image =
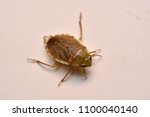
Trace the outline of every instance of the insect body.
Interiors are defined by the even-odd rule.
[[[90,54],[85,46],[84,46],[77,40],[72,36],[61,34],[63,35],[58,35],[50,37],[45,37],[44,40],[45,38],[45,46],[47,50],[47,51],[52,58],[57,62],[61,63],[62,64],[74,66],[81,67],[87,67],[91,66],[91,62],[92,63]],[[46,40],[47,38],[48,40],[47,42]]]
[[[80,25],[80,37],[81,38],[77,39],[72,36],[63,34],[52,36],[44,36],[44,41],[45,47],[47,51],[47,52],[55,62],[55,64],[54,65],[50,65],[46,63],[42,62],[38,60],[32,59],[28,59],[30,60],[37,63],[45,65],[49,67],[55,67],[59,64],[63,64],[68,66],[68,70],[65,76],[61,80],[58,85],[60,86],[60,85],[67,77],[69,73],[71,73],[73,67],[76,67],[84,76],[86,79],[86,74],[84,68],[86,67],[90,67],[92,64],[92,57],[95,56],[100,56],[100,57],[102,56],[97,54],[98,50],[90,52],[88,50],[82,43],[82,26],[81,22],[82,16],[80,12],[79,27]]]

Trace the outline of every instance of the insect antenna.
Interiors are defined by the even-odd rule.
[[[92,57],[97,56],[101,58],[102,58],[102,55],[96,54],[99,53],[103,50],[99,49],[97,50],[93,50],[95,51],[90,52],[90,56]]]

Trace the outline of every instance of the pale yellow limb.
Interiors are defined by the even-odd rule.
[[[82,75],[83,75],[85,80],[87,79],[87,75],[84,68],[80,67],[79,66],[79,70]]]
[[[32,62],[44,65],[48,67],[53,67],[53,68],[57,67],[57,62],[56,62],[52,65],[45,63],[39,60],[28,58],[26,59],[30,62]]]
[[[58,84],[59,87],[68,77],[67,77],[69,74],[69,72],[70,74],[72,70],[71,69],[70,67],[65,75]]]
[[[79,40],[82,41],[83,34],[82,23],[82,13],[80,13],[79,20],[79,24],[80,32],[80,36]]]

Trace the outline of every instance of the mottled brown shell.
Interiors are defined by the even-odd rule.
[[[81,53],[83,54],[83,56],[82,54],[83,58],[84,56],[85,55],[85,57],[87,56],[89,56],[89,53],[85,46],[82,45],[80,41],[74,38],[73,36],[67,35],[61,34],[63,35],[50,36],[46,42],[45,41],[45,46],[50,56],[56,61],[63,64],[77,66],[79,66],[77,65],[81,63],[78,63],[74,62],[75,59],[78,54]],[[83,53],[85,53],[84,55]]]

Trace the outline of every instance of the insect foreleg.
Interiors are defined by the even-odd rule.
[[[85,79],[87,79],[87,75],[84,68],[80,67],[79,66],[79,70],[82,75],[83,75]]]

